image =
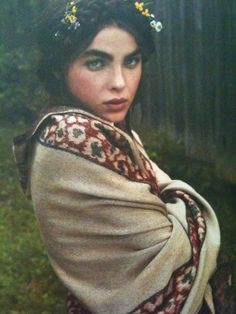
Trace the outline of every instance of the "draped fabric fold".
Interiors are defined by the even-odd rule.
[[[137,135],[130,136],[116,126],[83,111],[70,109],[51,113],[40,121],[28,141],[31,150],[30,167],[26,184],[34,205],[36,215],[52,266],[61,280],[76,297],[84,313],[120,314],[131,313],[199,313],[204,297],[214,314],[208,282],[215,269],[220,240],[218,223],[211,207],[194,189],[182,181],[172,180],[150,161]],[[14,151],[18,151],[23,142],[19,141]]]

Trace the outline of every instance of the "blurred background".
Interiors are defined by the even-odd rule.
[[[235,118],[236,64],[235,60],[236,52],[236,2],[232,0],[225,1],[213,0],[198,1],[186,0],[157,0],[154,9],[156,17],[162,21],[164,28],[161,33],[156,34],[157,51],[146,68],[148,78],[144,86],[145,91],[142,103],[142,119],[139,118],[141,109],[137,106],[135,127],[140,134],[152,159],[172,177],[184,180],[194,186],[213,206],[219,219],[222,232],[222,247],[231,258],[235,285],[236,263],[236,242],[235,238],[236,220],[236,162],[236,124]],[[26,200],[20,190],[17,180],[17,174],[11,150],[12,138],[26,130],[44,105],[41,88],[35,74],[37,67],[37,48],[35,44],[35,33],[36,21],[48,1],[44,0],[5,0],[1,2],[0,17],[0,142],[1,146],[0,161],[0,280],[0,313],[22,314],[41,313],[64,313],[66,292],[52,271],[42,244],[30,201]]]

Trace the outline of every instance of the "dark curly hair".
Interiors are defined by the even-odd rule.
[[[72,28],[68,30],[68,25],[61,23],[65,13],[66,5],[68,1],[62,0],[54,0],[49,3],[39,22],[38,45],[40,53],[40,59],[38,71],[39,79],[42,81],[47,92],[56,102],[64,103],[73,101],[67,87],[65,79],[65,72],[69,63],[84,50],[88,47],[91,42],[98,32],[106,26],[115,25],[129,32],[134,36],[141,51],[144,62],[154,50],[154,44],[148,19],[141,14],[135,7],[135,1],[119,0],[81,0],[78,4],[78,17],[80,25],[76,30]]]

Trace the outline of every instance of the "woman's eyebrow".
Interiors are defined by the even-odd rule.
[[[97,57],[105,59],[109,60],[107,61],[111,61],[113,60],[113,56],[110,54],[104,51],[99,50],[95,49],[90,49],[92,50],[85,51],[81,56],[82,58],[91,57]],[[130,53],[126,55],[125,54],[125,58],[131,58],[137,55],[141,54],[140,49],[138,48],[136,49]]]
[[[125,56],[125,58],[130,58],[134,57],[138,55],[141,55],[141,52],[139,48],[136,49],[132,52]]]
[[[99,57],[104,59],[111,60],[113,59],[112,55],[110,55],[110,54],[100,50],[93,49],[86,51],[84,53],[83,52],[81,56],[82,58],[91,57]]]

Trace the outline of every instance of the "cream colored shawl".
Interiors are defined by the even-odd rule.
[[[109,123],[80,110],[66,110],[66,111],[49,115],[39,123],[34,133],[34,142],[31,165],[30,181],[28,185],[44,242],[53,268],[66,287],[76,296],[83,307],[92,313],[106,314],[145,313],[173,313],[194,314],[199,312],[204,297],[214,313],[208,281],[215,269],[220,240],[219,229],[215,214],[207,202],[188,185],[180,181],[172,180],[149,160],[137,136],[132,137]]]

